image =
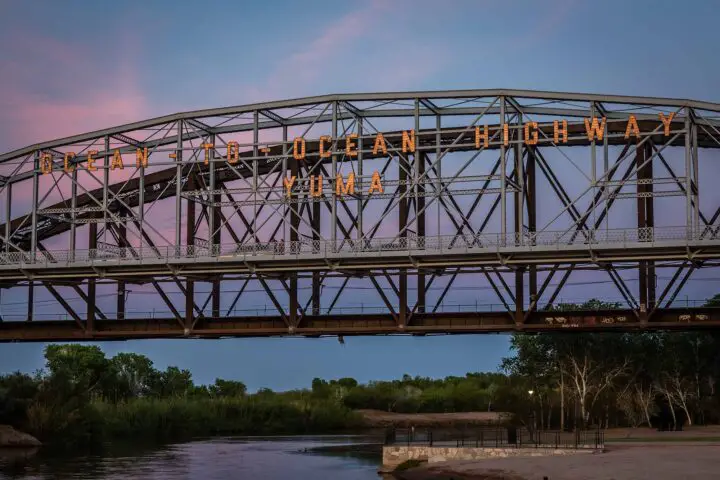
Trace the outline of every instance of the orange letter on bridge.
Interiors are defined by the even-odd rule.
[[[602,117],[601,123],[599,125],[596,117],[592,117],[592,125],[590,124],[590,120],[586,118],[584,120],[586,131],[587,137],[590,142],[597,136],[597,140],[603,140],[604,131],[606,124],[606,118]]]
[[[487,148],[489,144],[489,140],[488,127],[486,124],[484,127],[483,133],[480,133],[480,127],[478,126],[475,127],[475,146],[478,150],[480,148],[480,144],[481,138],[483,141],[483,148]]]
[[[48,153],[43,153],[41,156],[40,167],[42,174],[47,174],[52,172],[53,163],[52,162],[52,155]]]
[[[227,160],[229,164],[235,164],[239,162],[239,143],[235,141],[231,141],[227,143]]]
[[[75,169],[74,167],[70,167],[70,159],[75,157],[77,155],[73,152],[69,152],[64,154],[64,170],[66,173],[70,173],[74,171]]]
[[[402,152],[404,153],[411,152],[415,152],[415,129],[408,131],[402,131]]]
[[[336,195],[340,196],[348,194],[352,195],[355,193],[354,182],[354,173],[349,173],[347,184],[344,184],[343,180],[342,175],[338,174],[336,177]]]
[[[310,193],[312,197],[318,197],[322,196],[323,186],[323,177],[319,175],[318,176],[312,175],[310,177]]]
[[[640,132],[635,115],[630,115],[627,125],[624,137],[625,139],[629,139],[630,135],[635,135],[639,139]]]
[[[538,126],[538,122],[529,122],[524,124],[525,143],[528,145],[536,145],[538,142],[538,132],[537,130]],[[533,129],[532,137],[531,139],[530,132],[530,127],[534,128]]]
[[[300,137],[296,137],[293,142],[293,156],[295,160],[304,160],[306,153],[306,143],[304,138]]]
[[[380,176],[377,170],[373,172],[373,173],[371,181],[371,184],[368,190],[368,194],[370,194],[374,192],[374,191],[378,191],[379,193],[383,193],[383,188],[381,182]]]
[[[554,143],[560,143],[560,135],[562,132],[562,143],[567,143],[568,139],[568,131],[567,120],[562,120],[562,129],[559,128],[559,123],[556,119],[553,123],[554,129]]]
[[[111,161],[110,166],[110,170],[115,170],[116,168],[123,169],[124,169],[124,165],[122,157],[119,151],[119,150],[116,149],[113,155],[113,159]]]
[[[383,154],[387,154],[387,149],[383,134],[382,133],[378,133],[375,139],[373,150],[373,155],[377,155],[378,151],[381,149],[383,153]]]
[[[291,191],[296,179],[296,176],[292,175],[289,179],[286,177],[283,178],[283,184],[286,189],[288,199],[291,195]]]
[[[96,160],[96,159],[92,157],[98,153],[98,151],[96,150],[90,150],[87,155],[87,170],[90,171],[97,171],[97,167],[94,165]]]
[[[206,143],[201,145],[204,148],[205,154],[204,164],[207,165],[209,164],[209,159],[210,155],[209,154],[209,150],[215,146],[212,144]]]
[[[139,147],[136,151],[136,165],[138,168],[142,166],[143,167],[147,167],[148,163],[148,150],[146,146],[143,150],[139,149]]]
[[[331,156],[331,151],[325,151],[325,142],[330,142],[332,137],[324,135],[319,137],[319,157],[322,158],[327,158]]]
[[[351,157],[355,157],[358,155],[358,151],[356,149],[357,145],[353,141],[358,138],[357,134],[353,133],[346,137],[346,143],[345,148],[346,156]]]
[[[674,117],[675,113],[673,111],[667,118],[663,113],[659,113],[659,117],[662,122],[664,126],[664,136],[669,136],[670,134],[670,129],[671,123]]]

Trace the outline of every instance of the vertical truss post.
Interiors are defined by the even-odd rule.
[[[287,130],[287,126],[283,124],[282,131],[282,168],[282,172],[283,178],[287,178],[288,170],[288,157]],[[283,205],[283,242],[287,242],[287,221],[289,210],[287,201],[285,201]]]
[[[77,172],[78,166],[76,165],[72,172],[71,199],[71,220],[70,233],[69,246],[73,260],[75,255],[77,235],[77,192],[78,194],[77,185],[78,185],[77,178]]]
[[[698,138],[697,136],[698,130],[694,115],[691,119],[692,139],[692,150],[693,172],[693,179],[694,187],[693,191],[694,219],[694,229],[695,235],[698,235],[700,231],[700,213],[699,184],[698,180],[699,174],[698,143]]]
[[[527,150],[526,188],[528,225],[528,229],[530,236],[533,240],[530,244],[535,245],[534,236],[537,226],[537,212],[536,177],[535,173],[536,167],[535,147],[528,147]],[[529,287],[530,303],[537,299],[537,266],[533,264],[529,266]]]
[[[331,168],[331,173],[332,177],[330,180],[331,185],[334,184],[338,172],[337,157],[337,150],[338,140],[337,136],[338,130],[337,126],[338,122],[338,102],[334,101],[332,105],[332,122],[331,129],[332,145]],[[334,253],[337,249],[337,195],[331,195],[332,199],[331,208],[331,236],[332,250]]]
[[[5,229],[4,233],[5,241],[4,249],[6,254],[10,252],[11,234],[12,205],[12,183],[7,183],[5,187],[6,198],[5,209]]]
[[[592,190],[592,206],[591,204],[593,219],[593,225],[595,224],[596,212],[595,205],[597,181],[596,178],[596,160],[597,162],[596,142],[594,134],[590,146],[590,163],[591,177],[590,181]],[[590,115],[594,120],[597,110],[597,106],[595,102],[591,102],[590,107]],[[605,129],[603,133],[604,139],[607,135],[607,125],[605,125]]]
[[[522,151],[523,149],[521,134],[522,130],[522,113],[517,110],[517,119],[516,142],[514,150],[515,170],[515,177],[519,187],[515,189],[514,196],[514,225],[515,237],[514,245],[519,245],[523,244],[524,208],[525,184],[524,179]],[[516,324],[522,324],[524,321],[524,282],[525,266],[520,265],[515,271],[515,318]]]
[[[416,217],[417,224],[416,233],[417,237],[425,241],[426,231],[425,194],[424,180],[421,184],[420,179],[424,179],[426,158],[426,154],[420,152],[420,128],[419,99],[416,99],[415,112],[415,126],[416,134],[415,157],[415,172],[416,206]],[[424,271],[418,269],[417,274],[417,299],[418,311],[424,314],[426,301],[426,284]]]
[[[442,164],[443,160],[441,157],[441,139],[442,135],[441,131],[442,125],[442,118],[440,114],[436,114],[436,135],[435,142],[436,146],[435,153],[435,158],[441,160],[437,161],[436,170],[436,181],[435,190],[437,197],[436,201],[437,219],[437,233],[438,238],[441,234],[440,215],[440,193],[442,189]]]
[[[685,187],[686,197],[686,222],[687,238],[690,239],[693,232],[692,223],[693,214],[692,213],[692,171],[691,164],[692,160],[691,147],[691,111],[689,107],[685,107],[685,179],[686,183]]]
[[[177,249],[176,255],[180,253],[180,247],[182,243],[182,230],[181,226],[182,212],[182,198],[183,180],[182,176],[183,139],[183,120],[178,120],[176,130],[177,128],[177,140],[175,156],[176,170],[175,181],[176,181],[175,228],[175,241]]]
[[[311,202],[312,208],[311,221],[313,245],[313,253],[320,253],[321,205],[320,198],[316,199],[308,194],[307,200]],[[321,277],[319,271],[312,271],[312,284],[311,295],[312,311],[313,315],[320,315],[320,310],[321,302],[320,298],[321,294]],[[335,208],[335,203],[333,200],[331,214],[331,230],[335,232],[335,216],[337,212]],[[336,172],[335,159],[334,153],[332,157],[333,167],[333,172]],[[336,239],[333,235],[332,248],[334,252]],[[297,286],[297,276],[295,282]],[[297,299],[297,290],[295,296]],[[322,162],[322,159],[317,160]],[[330,181],[332,185],[332,178]]]
[[[637,200],[638,230],[647,234],[640,237],[645,241],[652,242],[654,222],[653,169],[653,160],[648,160],[652,155],[652,146],[648,141],[642,145],[638,145],[636,149],[637,181]],[[639,266],[639,293],[640,321],[645,324],[648,320],[648,314],[654,308],[656,292],[655,283],[655,267],[653,261],[640,261]]]
[[[417,184],[418,192],[416,199],[417,219],[417,236],[424,246],[426,231],[425,196],[425,189],[424,184]],[[424,270],[418,269],[417,274],[417,298],[418,312],[424,313],[426,305],[426,280]],[[424,153],[417,151],[416,155],[419,159],[416,163],[418,178],[424,178],[426,157]],[[419,137],[416,141],[416,150],[419,150]]]
[[[145,171],[144,162],[140,162],[139,168],[139,179],[138,198],[137,213],[139,227],[141,232],[144,231],[144,214],[145,192]],[[139,246],[142,250],[144,240],[144,236],[140,234],[139,242]],[[130,213],[128,214],[132,215],[132,211],[127,213]],[[129,244],[125,246],[129,246]]]
[[[31,236],[31,246],[32,262],[36,262],[37,242],[37,223],[38,219],[37,216],[38,204],[39,182],[39,170],[40,152],[36,150],[33,161],[34,163],[33,177],[32,198],[31,229],[32,227]]]
[[[210,226],[208,239],[212,249],[217,249],[216,254],[220,255],[220,246],[222,242],[221,233],[221,213],[220,196],[217,192],[216,171],[217,165],[214,145],[216,140],[215,135],[211,135],[210,142],[213,146],[212,151],[212,155],[210,155],[209,174],[210,187],[211,193],[210,197],[211,201],[211,210],[208,219]],[[221,285],[221,275],[217,274],[213,279],[212,284],[212,295],[211,316],[215,318],[220,317]]]
[[[253,115],[253,156],[252,165],[253,177],[252,181],[253,201],[253,235],[257,240],[258,236],[257,226],[258,206],[259,168],[259,114],[258,110],[254,110]]]
[[[404,155],[398,154],[398,194],[400,198],[399,205],[399,213],[398,226],[400,234],[400,242],[407,242],[408,201],[406,196],[408,179],[407,170],[409,167],[409,163]],[[404,328],[407,322],[407,269],[401,268],[399,271],[399,287],[398,291],[399,305],[398,319],[400,328]],[[418,142],[416,136],[416,147]]]
[[[107,135],[104,136],[104,152],[105,150],[103,166],[104,167],[103,176],[103,198],[102,202],[103,208],[103,228],[104,242],[107,235],[108,227],[108,211],[109,207],[108,203],[109,193],[109,187],[110,157],[109,151],[110,149],[110,137]]]
[[[363,140],[363,117],[357,117],[358,141],[358,147],[357,166],[358,178],[362,179],[363,173],[363,159],[364,155],[363,150],[364,145]],[[363,235],[363,199],[362,195],[357,195],[357,215],[356,234],[358,241],[362,241]],[[361,184],[362,180],[360,180],[360,190],[365,187]]]
[[[28,293],[27,316],[27,321],[32,321],[34,317],[34,283],[31,279],[28,282]]]
[[[192,197],[188,197],[186,201],[187,205],[186,224],[186,250],[188,255],[194,255],[194,243],[196,231],[195,224],[195,203]],[[194,282],[189,275],[186,278],[186,287],[185,323],[185,328],[189,328],[193,325],[194,305]],[[195,189],[195,183],[193,175],[189,175],[187,180],[188,184],[188,189],[191,191]]]
[[[87,288],[87,318],[86,331],[91,334],[94,330],[94,325],[96,314],[96,302],[97,298],[96,291],[96,278],[89,278]],[[94,258],[96,254],[97,244],[97,218],[93,218],[89,224],[89,230],[88,247],[90,251],[90,258]]]
[[[506,219],[507,202],[506,198],[506,149],[503,138],[500,149],[501,161],[500,171],[501,191],[500,195],[501,197],[501,224],[502,244],[504,247],[506,240],[507,228]],[[500,127],[504,129],[504,126],[506,122],[506,113],[505,109],[506,107],[505,96],[500,96]]]
[[[286,202],[289,202],[290,208],[290,252],[293,254],[299,252],[298,240],[299,238],[298,231],[300,223],[300,219],[298,207],[300,198],[299,195],[293,198],[286,198]],[[289,310],[288,314],[290,325],[297,325],[298,299],[298,285],[297,272],[290,273]],[[294,159],[290,161],[290,175],[297,178],[299,170],[298,163]],[[283,127],[284,144],[287,145],[287,128]],[[310,201],[311,197],[307,196],[305,201]],[[313,277],[313,284],[316,282]]]
[[[117,280],[117,313],[116,315],[117,319],[125,319],[125,306],[126,286],[126,282],[122,280]],[[122,222],[118,227],[119,233],[119,246],[122,248],[128,248],[126,223]]]

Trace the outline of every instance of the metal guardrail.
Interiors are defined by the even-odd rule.
[[[392,429],[386,432],[385,445],[426,446],[449,447],[502,448],[539,448],[580,450],[581,449],[602,449],[605,443],[604,433],[601,429],[591,430],[577,430],[573,432],[557,431],[530,431],[513,427],[501,428],[493,428],[483,427],[456,431],[425,429]]]
[[[684,242],[715,241],[720,243],[720,233],[710,226],[696,232],[685,227],[646,227],[631,229],[567,230],[554,232],[494,234],[466,234],[435,236],[390,238],[325,240],[277,241],[263,243],[167,246],[149,247],[120,247],[89,249],[39,251],[34,253],[22,251],[10,251],[0,252],[0,266],[22,266],[26,265],[57,266],[88,263],[95,264],[111,261],[116,262],[167,261],[177,259],[250,260],[262,258],[269,259],[293,258],[298,256],[337,257],[351,257],[362,253],[407,252],[443,253],[458,252],[476,253],[513,248],[522,248],[537,251],[560,249],[570,246],[584,246],[590,249],[596,249],[605,245],[615,248],[639,243],[660,244],[667,242]]]

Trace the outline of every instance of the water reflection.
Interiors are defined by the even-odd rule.
[[[101,455],[54,456],[42,453],[31,457],[21,455],[9,458],[0,457],[0,478],[16,478],[25,480],[62,478],[123,480],[129,478],[162,480],[179,479],[263,479],[274,480],[287,479],[308,480],[340,478],[351,480],[378,479],[377,472],[381,458],[366,453],[354,454],[341,453],[321,454],[306,452],[316,447],[343,444],[359,444],[378,440],[360,436],[310,437],[250,438],[246,437],[218,438],[141,450],[116,446]]]

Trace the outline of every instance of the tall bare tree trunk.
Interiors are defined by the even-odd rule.
[[[560,417],[560,428],[563,432],[565,428],[565,407],[564,384],[564,380],[563,371],[561,367],[560,372],[560,394],[561,398]]]

